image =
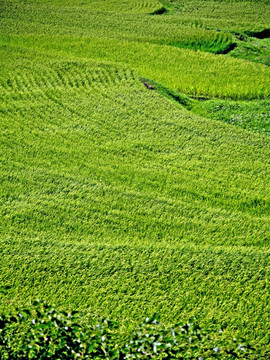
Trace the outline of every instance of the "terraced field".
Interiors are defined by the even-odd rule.
[[[269,2],[191,1],[64,1],[51,0],[35,1],[13,1],[1,1],[0,74],[1,172],[0,233],[0,283],[10,288],[0,299],[0,309],[11,308],[38,297],[64,308],[85,310],[122,321],[124,327],[154,312],[159,312],[166,324],[196,316],[202,324],[208,325],[216,322],[226,329],[227,333],[246,337],[250,342],[267,350],[269,346],[269,210],[270,206],[269,139],[269,105],[270,71],[266,63],[234,58],[228,51],[237,40],[234,34],[262,32],[268,29]],[[216,26],[218,11],[222,20],[218,32]],[[215,20],[207,15],[212,6]],[[252,21],[247,22],[253,7]],[[234,8],[235,17],[229,17]]]

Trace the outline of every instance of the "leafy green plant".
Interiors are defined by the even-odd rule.
[[[44,301],[33,301],[32,307],[22,309],[13,314],[4,314],[0,316],[0,351],[1,359],[68,359],[84,359],[93,358],[102,359],[113,358],[115,352],[114,349],[113,334],[117,324],[109,320],[103,320],[99,323],[91,327],[86,328],[79,324],[78,312],[74,311],[69,313],[64,311],[59,311]]]
[[[231,342],[218,340],[217,334],[222,334],[222,331],[204,330],[193,320],[186,324],[177,324],[171,328],[166,328],[159,323],[159,317],[155,315],[146,319],[134,332],[128,335],[122,334],[118,323],[105,319],[94,325],[82,325],[81,319],[76,311],[71,312],[59,311],[44,301],[33,301],[32,306],[17,310],[13,313],[0,315],[0,354],[2,360],[59,359],[105,359],[109,360],[134,359],[181,359],[185,360],[200,359],[251,359],[253,355],[260,354],[245,341],[238,343],[234,340]]]

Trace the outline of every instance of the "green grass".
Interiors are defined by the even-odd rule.
[[[83,5],[71,7],[56,6],[51,3],[14,2],[10,3],[5,1],[0,4],[2,11],[2,46],[10,46],[24,48],[26,52],[33,50],[39,52],[43,51],[69,57],[75,57],[126,64],[138,72],[143,77],[150,78],[174,90],[194,96],[242,99],[264,98],[269,96],[270,82],[270,69],[265,66],[223,56],[216,56],[202,52],[174,48],[179,47],[218,53],[227,50],[233,45],[234,41],[231,35],[227,33],[207,30],[188,26],[179,21],[179,16],[157,16],[141,14],[136,15],[136,22],[133,14],[112,13],[105,7],[103,12],[93,11],[94,7],[87,2]]]
[[[180,244],[174,247],[155,244],[119,244],[80,242],[69,241],[65,239],[56,241],[48,238],[41,238],[22,242],[10,241],[5,244],[6,250],[4,251],[5,263],[1,265],[5,271],[3,280],[12,287],[8,294],[2,300],[11,307],[22,300],[21,283],[24,290],[24,300],[38,297],[50,298],[53,302],[72,309],[87,309],[92,313],[124,321],[124,326],[131,326],[131,320],[142,320],[145,314],[151,314],[155,311],[161,312],[163,321],[170,324],[180,320],[187,319],[194,315],[206,326],[211,326],[214,322],[226,329],[226,333],[241,336],[246,336],[252,340],[257,339],[257,347],[268,343],[269,294],[265,280],[268,276],[269,252],[237,247],[219,248],[185,246]],[[8,266],[12,262],[12,267]]]
[[[269,99],[248,101],[237,101],[213,99],[209,100],[202,98],[200,99],[188,96],[172,90],[164,86],[149,79],[141,78],[141,82],[147,86],[158,92],[167,98],[177,103],[196,114],[215,120],[223,121],[251,131],[267,135],[270,135],[270,107]]]
[[[141,14],[136,14],[136,21],[134,21],[134,15],[127,13],[117,13],[108,11],[100,12],[95,4],[90,3],[86,6],[79,6],[74,3],[72,7],[66,5],[61,7],[46,3],[37,4],[35,3],[15,3],[12,5],[5,1],[0,4],[2,11],[2,33],[13,34],[27,34],[68,35],[89,37],[108,38],[145,42],[170,45],[182,48],[188,48],[216,53],[220,53],[228,51],[233,45],[234,41],[231,35],[227,33],[194,28],[180,24],[173,19],[166,17]]]
[[[242,39],[237,41],[237,45],[235,49],[228,54],[236,58],[240,58],[255,62],[258,62],[263,64],[270,65],[270,38],[260,39],[252,37],[247,37],[243,36]]]
[[[231,31],[237,33],[245,32],[250,34],[262,31],[270,28],[270,4],[268,0],[257,1],[255,0],[245,0],[233,1],[227,0],[223,1],[209,0],[204,0],[200,1],[196,0],[173,0],[169,1],[165,0],[161,2],[169,9],[167,14],[174,17],[183,24],[186,24],[210,29]]]
[[[118,14],[114,30],[108,27],[108,34],[104,33],[107,18],[112,20],[109,7],[95,13],[97,30],[87,30],[88,1],[70,8],[53,2],[40,4],[40,15],[35,3],[9,2],[1,2],[3,24],[0,45],[0,119],[2,135],[0,145],[0,234],[0,283],[11,288],[0,300],[0,308],[14,307],[36,297],[55,303],[61,308],[80,309],[123,321],[126,327],[156,311],[161,314],[163,322],[171,324],[196,314],[203,326],[218,322],[228,333],[246,337],[253,343],[268,348],[269,314],[269,225],[270,195],[268,119],[270,79],[268,66],[226,56],[173,47],[158,39],[157,28],[160,20],[161,33],[165,34],[166,18],[170,28],[179,15],[120,14],[125,20],[120,24]],[[143,20],[150,19],[152,35],[143,34],[135,29]],[[149,90],[141,81],[142,76],[160,84],[160,91]],[[185,95],[179,95],[191,111],[170,100],[172,93],[177,97],[179,92]],[[63,22],[58,22],[60,13],[51,9],[63,9]],[[212,97],[204,102],[187,97]],[[133,31],[128,32],[128,21],[132,20]],[[145,2],[148,7],[155,3]]]
[[[13,79],[0,80],[6,85],[7,107],[0,117],[4,136],[2,144],[2,202],[1,217],[2,241],[1,282],[12,286],[8,296],[3,298],[3,307],[8,299],[16,303],[38,296],[72,308],[90,307],[92,311],[119,318],[134,319],[155,309],[161,312],[168,322],[178,317],[198,313],[206,323],[215,318],[235,330],[265,342],[268,291],[265,283],[268,255],[264,250],[269,238],[269,193],[267,189],[269,178],[266,165],[269,160],[269,142],[267,138],[248,133],[234,127],[195,116],[156,93],[148,91],[128,68],[114,68],[108,65],[74,62],[57,62],[47,59],[47,65],[23,61],[24,74],[19,78],[13,71]],[[20,60],[14,58],[12,65],[20,73]]]
[[[13,3],[17,4],[20,3],[24,7],[30,5],[38,6],[39,7],[45,4],[47,6],[60,7],[60,11],[65,7],[73,8],[76,7],[80,7],[84,9],[88,9],[92,11],[97,11],[119,13],[133,13],[138,14],[145,13],[149,14],[159,10],[162,6],[162,3],[157,0],[90,0],[92,1],[84,0],[68,0],[63,2],[62,0],[27,0],[27,3],[23,0],[11,0],[5,1],[9,7]]]
[[[219,100],[210,100],[206,101],[200,101],[193,104],[192,109],[197,114],[217,120],[225,121],[226,122],[249,130],[258,132],[263,134],[270,135],[270,104],[269,100],[265,100],[248,102],[239,102]]]
[[[157,94],[149,93],[142,84],[135,81],[134,75],[118,74],[118,70],[111,71],[109,66],[91,67],[84,64],[68,62],[35,69],[24,73],[24,78],[19,78],[13,73],[15,81],[7,79],[6,84],[10,84],[11,89],[6,93],[7,105],[2,111],[3,115],[2,126],[9,140],[9,133],[14,136],[10,152],[3,151],[6,162],[16,155],[31,167],[42,168],[55,164],[57,170],[68,167],[70,176],[76,176],[78,168],[77,162],[92,158],[85,175],[93,170],[94,182],[102,176],[105,187],[115,181],[121,185],[126,178],[127,189],[145,191],[148,198],[157,191],[162,194],[179,198],[180,212],[182,198],[191,201],[199,201],[200,207],[203,203],[216,204],[231,210],[239,211],[243,210],[245,215],[259,215],[269,208],[269,199],[263,174],[258,173],[259,188],[248,186],[248,194],[244,183],[248,183],[249,169],[256,172],[254,160],[250,161],[246,154],[252,155],[258,138],[245,145],[246,139],[239,143],[239,154],[247,156],[247,163],[242,159],[242,170],[246,173],[247,179],[238,175],[231,177],[232,169],[240,168],[238,162],[234,164],[231,160],[231,153],[235,151],[236,128],[229,129],[226,141],[218,136],[217,125],[222,133],[225,125],[218,123],[214,124],[212,137],[209,128],[212,123],[193,117],[189,113],[175,107],[172,113],[172,104]],[[195,211],[193,226],[187,218],[185,231],[187,239],[191,236],[193,241],[217,243],[215,231],[208,232],[209,223],[204,227],[207,235],[203,236],[203,227],[196,221],[196,217],[210,216],[203,210],[198,215]],[[55,210],[56,227],[64,231],[68,229],[68,217],[62,225],[56,220],[61,214],[62,206],[54,208],[53,204],[48,203],[49,214]],[[256,234],[247,241],[240,221],[238,235],[242,245],[259,245]],[[160,229],[164,235],[174,234],[173,238],[179,239],[179,226],[171,221],[165,229]],[[30,208],[30,213],[26,217],[38,225],[38,231],[48,225],[41,216],[35,219],[35,212]],[[267,160],[268,151],[267,139],[262,139],[261,159],[258,163],[259,169]],[[229,231],[227,241],[233,244],[230,234],[231,219],[224,223],[221,231]],[[128,198],[123,197],[125,186],[119,193],[122,204],[129,203]],[[150,237],[146,230],[141,229],[136,237]],[[78,213],[79,224],[75,226],[80,232],[84,232],[84,227],[79,225],[82,214]],[[188,213],[193,207],[186,204],[181,210]],[[33,142],[32,130],[38,132],[37,142]],[[263,234],[267,227],[263,228],[260,222],[257,230]],[[220,155],[223,154],[224,162],[217,168]],[[128,78],[122,87],[118,78]],[[76,150],[67,142],[79,143]],[[156,219],[150,227],[150,231],[157,226]],[[85,233],[87,234],[91,225],[86,223]],[[23,140],[25,152],[19,151]],[[129,230],[134,235],[135,226],[130,226]],[[74,167],[69,160],[77,158]],[[169,177],[166,171],[172,167],[172,173]],[[138,109],[138,103],[140,111],[137,116],[132,114]],[[103,176],[103,166],[109,167]],[[193,165],[196,169],[197,175],[193,176]],[[154,159],[158,160],[157,165],[151,165]],[[121,135],[122,131],[126,137],[124,143]],[[16,181],[11,192],[16,192]],[[97,202],[103,198],[102,190]],[[134,107],[131,101],[137,96]],[[13,133],[18,125],[20,132]],[[22,188],[23,193],[28,197],[26,189]],[[104,165],[99,165],[99,159],[104,161]],[[129,181],[136,175],[135,183]],[[92,134],[98,134],[98,138],[92,138]],[[143,166],[136,169],[141,160]],[[109,196],[108,203],[105,208],[112,202]],[[52,138],[55,142],[48,147]],[[72,200],[63,198],[64,203]],[[89,110],[89,96],[92,100]],[[121,159],[122,169],[118,167]],[[158,104],[162,104],[162,113]],[[39,183],[43,175],[38,176]],[[23,221],[24,225],[28,225],[28,221]],[[148,120],[139,121],[141,117]],[[38,150],[39,157],[34,156]],[[45,183],[41,188],[47,189]],[[222,236],[219,241],[225,242]],[[79,205],[78,212],[83,209]],[[181,167],[181,173],[176,173]],[[224,220],[221,214],[220,222]],[[196,154],[199,146],[200,153]],[[167,130],[172,127],[173,132]],[[109,147],[113,147],[112,154]],[[131,173],[127,175],[128,168]],[[245,196],[241,197],[241,191]]]
[[[110,39],[80,37],[59,37],[35,36],[6,36],[2,38],[2,47],[9,47],[21,57],[28,57],[32,50],[33,57],[35,53],[49,54],[60,55],[67,59],[91,59],[95,61],[104,61],[123,64],[135,70],[142,76],[163,84],[173,90],[195,96],[240,99],[252,99],[268,97],[270,93],[270,69],[266,66],[224,56],[219,56],[203,52],[197,52],[185,49],[178,49],[168,46]],[[2,56],[7,56],[6,52]]]

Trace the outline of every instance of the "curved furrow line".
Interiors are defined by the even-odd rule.
[[[103,79],[103,83],[105,80],[105,86],[106,88],[117,85],[115,79],[113,75],[113,72],[103,68],[102,70],[101,68],[100,75],[101,79]]]
[[[78,69],[73,66],[65,71],[64,76],[67,80],[66,82],[67,86],[66,88],[70,90],[76,90],[82,87],[79,80],[78,79]]]
[[[6,90],[8,91],[6,92],[16,92],[17,89],[16,82],[15,76],[16,78],[16,74],[17,73],[13,74],[14,75],[6,79],[5,84],[5,86],[4,84]]]
[[[85,72],[87,71],[82,71],[81,69],[77,69],[77,71],[72,73],[74,76],[75,84],[77,89],[80,89],[87,90],[91,88],[89,81],[87,81],[87,78]],[[84,70],[86,70],[85,68]]]
[[[89,69],[85,68],[81,69],[82,68],[71,68],[68,75],[72,77],[74,82],[75,82],[75,88],[79,89],[83,89],[86,90],[91,88],[92,86],[91,81],[90,83],[89,79],[86,74],[92,71],[92,68],[89,72]]]
[[[80,117],[82,114],[75,109],[73,107],[63,103],[61,97],[62,96],[58,96],[55,94],[50,93],[52,92],[45,92],[45,96],[47,96],[47,99],[52,103],[58,107],[56,108],[60,108],[66,111],[66,110],[70,112],[72,114],[76,115]]]
[[[12,85],[12,90],[16,92],[21,92],[22,88],[21,90],[21,85],[19,80],[19,76],[20,75],[16,74],[15,75],[13,78],[13,83],[12,81],[13,87]]]
[[[38,101],[40,106],[29,106],[29,102],[23,102],[23,103],[15,101],[12,102],[9,107],[7,107],[5,112],[5,116],[14,119],[14,116],[18,116],[20,120],[21,118],[26,119],[34,114],[34,118],[42,119],[46,120],[45,123],[47,123],[51,115],[53,109],[53,113],[57,112],[60,116],[66,116],[67,111],[80,117],[83,115],[75,109],[62,102],[63,98],[61,92],[56,92],[51,90],[40,90],[34,92],[35,99]],[[33,101],[33,97],[28,99]],[[26,100],[26,98],[23,99]]]
[[[39,90],[39,87],[37,87],[35,79],[32,73],[27,74],[27,76],[24,72],[21,76],[22,76],[25,86],[27,93],[32,92],[34,91],[32,90]]]
[[[115,69],[115,76],[117,77],[118,81],[122,83],[122,82],[126,82],[130,84],[134,82],[135,80],[135,74],[133,70],[131,69]]]
[[[46,69],[45,72],[46,79],[47,79],[49,84],[51,88],[55,89],[56,88],[62,88],[62,84],[60,80],[57,75],[56,71],[52,68],[50,69]]]
[[[113,98],[113,103],[121,107],[126,106],[126,99],[127,87],[133,86],[136,78],[133,70],[104,66],[93,67],[95,68],[71,66],[68,69],[58,64],[58,68],[54,66],[51,68],[33,71],[27,71],[20,75],[17,73],[9,76],[8,79],[1,79],[0,85],[2,89],[3,103],[2,110],[6,113],[27,117],[29,109],[29,104],[27,107],[27,101],[36,99],[41,104],[46,104],[46,109],[57,106],[58,110],[62,109],[64,113],[68,112],[80,117],[82,116],[80,107],[72,102],[63,101],[63,91],[67,94],[77,93],[79,91],[87,92],[90,100],[91,96],[95,98],[99,97],[101,103],[106,99],[111,101]],[[117,92],[119,96],[114,95]]]
[[[126,81],[130,84],[134,84],[134,83],[138,77],[133,69],[128,69],[125,73],[125,77]]]
[[[35,71],[22,74],[17,73],[9,75],[7,79],[0,79],[0,87],[4,93],[34,92],[38,90],[55,89],[67,89],[69,90],[86,89],[94,88],[100,91],[102,88],[107,89],[114,86],[119,86],[119,84],[124,82],[130,84],[134,83],[135,79],[134,71],[127,69],[121,69],[105,67],[91,68],[78,68],[72,67],[68,69],[58,68],[43,69],[43,71]]]
[[[14,78],[12,79],[14,79],[13,86],[13,91],[18,92],[16,93],[20,92],[24,92],[25,90],[25,89],[24,85],[21,79],[21,76],[19,74],[15,74]]]
[[[100,85],[107,89],[108,88],[110,87],[110,78],[107,73],[106,70],[102,69],[100,69],[98,73],[100,82]]]
[[[159,1],[147,0],[136,0],[138,1],[134,1],[132,5],[132,11],[137,10],[140,12],[152,12],[156,10],[161,7],[162,7],[162,5]]]
[[[5,79],[2,77],[0,77],[0,93],[3,94],[9,92],[9,85],[7,79]]]
[[[61,70],[63,69],[58,69],[54,72],[56,72],[56,76],[58,77],[59,83],[62,85],[60,86],[64,88],[66,87],[66,83],[64,75],[65,73]]]
[[[86,80],[88,83],[90,88],[93,88],[95,91],[100,92],[107,91],[106,88],[107,90],[110,86],[114,86],[117,84],[113,84],[113,81],[111,81],[110,77],[107,72],[101,69],[94,69],[86,75]]]
[[[100,67],[95,69],[91,69],[91,71],[86,74],[86,73],[83,74],[85,75],[88,81],[90,86],[99,86],[99,88],[103,86],[106,88],[108,88],[112,86],[117,86],[124,81],[134,82],[135,78],[133,72],[130,71],[125,69],[121,69],[108,67],[107,66],[105,67]]]
[[[43,87],[46,86],[46,81],[39,76],[36,72],[32,72],[34,73],[28,73],[20,74],[16,73],[11,75],[6,79],[1,81],[1,87],[5,95],[6,96],[13,95],[21,93],[25,96],[30,93],[34,93],[34,92],[39,90]]]
[[[64,76],[66,79],[66,89],[69,89],[70,90],[75,88],[76,87],[74,79],[74,77],[73,77],[71,72],[70,71],[66,71]]]
[[[145,0],[143,1],[136,1],[134,5],[134,8],[141,10],[142,9],[146,9],[150,7],[149,1]]]
[[[55,70],[54,72],[53,68],[51,69],[45,69],[42,75],[46,82],[46,88],[49,89],[58,89],[62,87],[60,81],[56,75]]]
[[[94,92],[95,96],[112,100],[120,106],[125,106],[126,104],[125,96],[127,89],[134,85],[136,77],[134,71],[127,69],[111,68],[107,68],[96,69],[90,73],[86,74],[87,81],[91,84],[91,88]],[[119,97],[114,94],[116,94],[115,87],[117,87],[117,91],[120,95]],[[121,93],[123,96],[122,98]]]
[[[47,82],[42,73],[40,73],[34,72],[33,75],[35,83],[35,89],[44,90],[42,89],[47,88]]]

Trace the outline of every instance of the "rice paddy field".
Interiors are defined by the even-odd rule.
[[[145,0],[0,0],[0,123],[1,127],[0,156],[0,285],[8,289],[0,298],[0,311],[40,298],[65,309],[86,311],[122,322],[124,329],[157,311],[167,325],[195,316],[205,326],[216,322],[231,336],[242,336],[266,350],[270,350],[270,296],[269,287],[270,265],[270,142],[270,84],[269,51],[270,5],[269,0],[253,1],[175,0],[167,1]]]

